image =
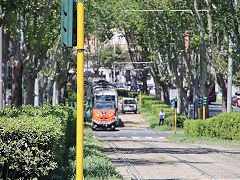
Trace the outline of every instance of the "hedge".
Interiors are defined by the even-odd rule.
[[[184,126],[184,121],[188,119],[187,118],[185,115],[177,115],[177,127],[183,128]],[[174,117],[172,116],[168,116],[165,120],[165,124],[166,124],[170,126],[174,126]]]
[[[202,136],[209,137],[215,137],[223,139],[234,140],[240,140],[240,113],[238,112],[233,112],[231,113],[225,113],[219,114],[219,115],[209,119],[205,120],[188,120],[184,122],[184,134],[189,137],[198,137]]]
[[[0,172],[2,172],[0,177],[4,179],[8,178],[12,179],[19,178],[29,179],[34,178],[47,176],[50,170],[56,169],[57,164],[54,160],[54,155],[58,153],[58,149],[61,145],[59,140],[63,135],[61,128],[62,127],[59,119],[53,116],[43,117],[38,116],[30,117],[25,115],[14,118],[7,118],[5,117],[0,119],[0,132],[1,130],[0,139],[0,150],[1,154],[0,161]]]
[[[0,154],[1,152],[0,161],[0,179],[21,179],[46,178],[54,173],[54,169],[63,167],[67,160],[64,157],[68,150],[68,148],[76,144],[75,138],[76,120],[76,113],[73,108],[60,106],[54,107],[38,107],[27,106],[17,109],[5,109],[0,111]],[[62,170],[59,170],[62,174]]]
[[[159,115],[158,115],[161,109],[162,110],[165,112],[165,121],[164,123],[170,126],[173,126],[172,121],[173,115],[173,111],[171,107],[163,102],[165,101],[156,100],[153,96],[149,96],[143,95],[142,98],[142,107],[146,109],[150,112],[159,120]],[[187,119],[187,117],[183,115],[177,115],[177,127],[181,127],[182,128],[184,124],[183,122]]]
[[[112,164],[110,160],[103,152],[103,150],[101,146],[102,143],[95,139],[94,139],[90,133],[84,133],[84,149],[83,170],[83,174],[85,179],[120,179],[120,176],[116,170],[116,167]],[[68,158],[68,162],[69,166],[67,168],[68,174],[69,175],[64,178],[61,179],[76,179],[76,149],[77,148],[73,147],[69,149]]]
[[[135,98],[140,94],[137,92],[133,92],[122,89],[116,89],[118,93],[118,96],[126,97]]]

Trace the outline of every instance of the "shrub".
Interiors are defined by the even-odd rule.
[[[183,115],[177,115],[177,127],[183,128],[184,126],[184,121],[187,120],[187,117]],[[170,126],[174,126],[174,118],[172,115],[165,118],[165,124],[169,125]]]
[[[141,100],[144,107],[145,102],[149,101],[150,100],[155,100],[155,98],[153,96],[141,95]]]
[[[133,92],[122,89],[116,89],[118,93],[118,96],[127,97],[131,98],[135,98],[139,96],[139,93],[137,92]]]
[[[27,179],[36,177],[49,175],[49,172],[58,166],[62,168],[67,160],[65,155],[70,147],[76,145],[76,112],[73,108],[61,106],[53,107],[40,107],[24,106],[17,109],[10,109],[8,108],[0,111],[1,118],[0,131],[5,133],[0,133],[0,143],[4,144],[0,149],[1,156],[0,159],[0,180],[3,175],[1,172],[10,172],[9,177],[13,177],[13,171],[19,177],[27,178]],[[9,161],[6,160],[5,154],[8,153],[7,156],[12,156],[12,159],[8,157]],[[27,171],[17,168],[22,166],[25,167]],[[37,164],[38,169],[33,169],[35,168],[34,164]],[[11,162],[11,166],[7,165],[10,160]],[[4,171],[1,171],[1,168],[4,168]],[[9,138],[9,142],[5,140]],[[15,171],[12,170],[14,166]],[[18,158],[14,158],[15,155]],[[24,165],[25,162],[28,165]],[[28,172],[31,175],[27,175]]]
[[[84,178],[87,179],[114,179],[110,177],[119,177],[119,175],[116,170],[115,166],[111,163],[110,159],[102,152],[102,148],[99,146],[100,142],[91,137],[90,133],[86,133],[85,135],[84,133],[84,153],[83,166],[83,170]],[[68,152],[68,165],[66,169],[68,176],[65,177],[65,179],[75,179],[76,163],[76,149],[75,147],[71,147]]]
[[[215,117],[205,120],[188,120],[184,122],[184,132],[186,136],[193,137],[203,136],[210,137],[215,137],[223,139],[236,140],[240,140],[240,113],[238,112],[233,112],[231,113],[223,113]]]
[[[133,98],[135,98],[139,96],[139,93],[137,92],[128,92],[128,97]]]
[[[123,89],[116,89],[118,93],[118,96],[127,97],[128,97],[128,91]]]
[[[58,148],[61,147],[61,142],[59,141],[63,135],[62,131],[61,120],[53,116],[43,117],[39,116],[31,117],[25,115],[14,118],[10,118],[4,117],[0,119],[0,132],[1,130],[0,139],[0,150],[1,154],[0,163],[0,177],[4,179],[7,178],[14,179],[18,178],[29,179],[47,176],[49,172],[57,167],[57,163],[54,161],[55,155],[59,153]]]
[[[77,94],[78,93],[74,92],[69,91],[68,94],[68,102],[77,102]]]

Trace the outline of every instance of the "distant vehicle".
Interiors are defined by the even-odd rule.
[[[114,102],[110,102],[100,101],[99,102],[95,102],[93,109],[92,120],[92,130],[95,130],[100,127],[101,128],[109,128],[113,130],[115,130],[115,115],[116,110],[114,104]]]
[[[239,97],[235,95],[235,96],[232,97],[232,105],[236,106],[240,106],[240,97]]]
[[[123,98],[122,103],[122,113],[129,112],[134,112],[136,115],[137,111],[137,102],[135,98]]]
[[[91,68],[84,68],[84,76],[94,76],[95,74],[94,70]]]

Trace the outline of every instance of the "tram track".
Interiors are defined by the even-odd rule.
[[[118,148],[115,144],[116,143],[110,142],[108,142],[109,145],[111,149],[113,149],[114,152],[117,156],[120,161],[124,164],[125,164],[125,166],[127,169],[129,173],[129,175],[130,173],[133,179],[134,177],[134,180],[141,180],[143,179],[139,172],[137,170],[129,161],[124,154],[120,152]]]
[[[143,178],[136,168],[134,166],[128,159],[121,151],[113,141],[108,141],[109,146],[113,151],[118,158],[121,163],[123,163],[132,179],[137,180],[142,180]],[[207,179],[214,179],[214,180],[218,179],[218,178],[202,169],[190,163],[186,160],[180,158],[172,154],[165,150],[161,150],[161,153],[163,153],[172,158],[176,159],[179,163],[184,164],[187,166],[188,166],[198,172],[205,175]],[[145,146],[146,151],[151,151],[151,149],[158,148],[158,147],[152,144],[148,141],[142,142],[136,142],[135,140],[135,143],[138,143]]]
[[[167,155],[173,158],[174,158],[179,161],[179,162],[184,164],[192,168],[205,175],[212,179],[216,180],[219,179],[214,176],[208,173],[200,168],[197,167],[187,162],[187,161],[177,157],[169,153],[168,152],[163,150]],[[142,143],[144,144],[148,147],[154,148],[158,148],[157,147],[147,142]]]

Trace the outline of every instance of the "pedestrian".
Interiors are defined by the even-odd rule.
[[[161,111],[159,113],[160,120],[159,121],[159,126],[164,124],[165,111],[164,113],[163,109],[161,109]]]

